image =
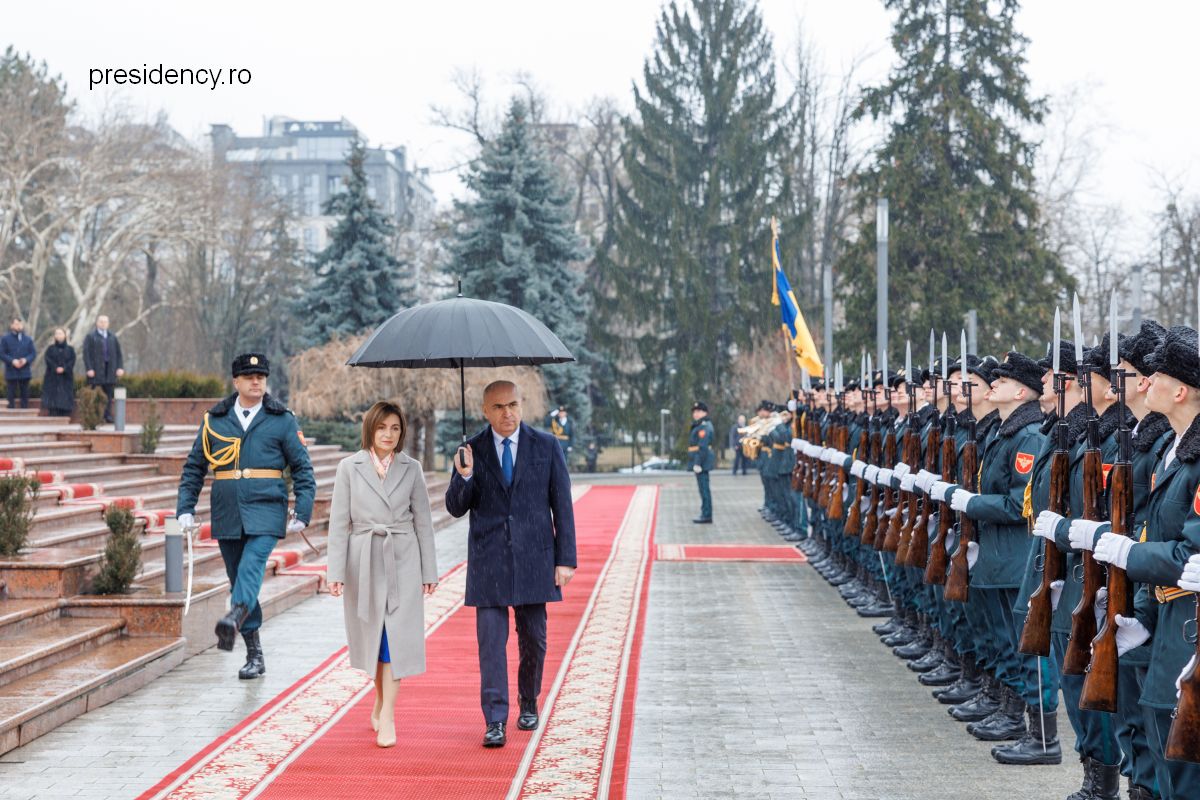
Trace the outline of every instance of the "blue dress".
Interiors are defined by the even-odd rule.
[[[384,627],[381,639],[378,661],[384,663],[390,663],[390,654],[388,644],[388,640],[386,632],[386,627]]]

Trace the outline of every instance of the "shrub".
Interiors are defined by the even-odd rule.
[[[107,396],[100,387],[85,387],[77,394],[77,410],[81,425],[84,430],[93,431],[103,422],[104,411],[107,405]]]
[[[126,593],[141,568],[141,548],[138,534],[135,529],[135,518],[129,509],[115,505],[110,505],[104,519],[111,533],[106,546],[100,570],[92,586],[96,594],[119,594]]]
[[[301,419],[299,425],[306,439],[310,442],[314,440],[321,444],[335,444],[350,452],[358,451],[361,447],[361,422],[357,422],[341,420],[323,420]]]
[[[153,454],[156,450],[164,428],[158,413],[157,402],[151,398],[147,405],[146,416],[142,424],[140,443],[142,454]]]
[[[38,481],[34,478],[21,475],[0,476],[0,556],[10,557],[16,555],[25,545],[35,512],[34,503],[39,487]]]

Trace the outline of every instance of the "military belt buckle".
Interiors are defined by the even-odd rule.
[[[233,478],[236,479],[240,479],[242,476],[242,470],[238,469],[233,471]]]

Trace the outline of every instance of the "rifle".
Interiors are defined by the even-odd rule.
[[[1051,629],[1053,616],[1051,583],[1064,578],[1065,557],[1053,540],[1044,540],[1041,582],[1028,599],[1028,610],[1018,647],[1021,653],[1045,657],[1050,655]],[[1058,397],[1058,420],[1055,426],[1056,446],[1051,456],[1048,510],[1063,516],[1069,516],[1069,456],[1068,425],[1066,421],[1065,398],[1067,376],[1058,371],[1058,342],[1056,337],[1054,356],[1054,389]]]
[[[1116,615],[1129,616],[1131,612],[1130,584],[1125,571],[1110,564],[1107,568],[1107,605],[1103,624],[1091,643],[1091,660],[1084,680],[1079,707],[1083,709],[1115,713],[1117,708],[1118,684],[1118,654],[1116,644]],[[1111,533],[1128,536],[1132,533],[1133,495],[1131,433],[1125,419],[1126,397],[1125,379],[1132,374],[1114,366],[1111,372],[1116,384],[1119,417],[1118,438],[1118,455],[1109,475]],[[1117,336],[1110,332],[1110,361],[1118,361]],[[1115,327],[1115,306],[1111,324]]]
[[[806,422],[807,414],[802,414],[800,410],[800,391],[792,389],[792,399],[797,403],[797,409],[791,421],[793,438],[802,438],[802,434],[806,429]],[[801,452],[794,452],[795,460],[790,477],[790,484],[792,491],[796,492],[800,491],[803,485],[805,464]]]
[[[925,497],[920,501],[920,513],[912,526],[909,543],[907,565],[924,570],[929,560],[929,525],[933,502],[931,498]],[[936,471],[938,454],[940,447],[940,424],[932,424],[926,445],[924,469],[930,472]],[[937,378],[933,377],[931,381],[933,389],[933,406],[936,410],[937,398]],[[914,495],[914,509],[916,504]]]
[[[882,421],[878,410],[877,397],[877,392],[873,387],[869,393],[872,402],[873,412],[869,422],[870,434],[870,452],[867,461],[870,465],[878,466],[882,461],[882,436],[881,431]],[[880,497],[878,483],[871,485],[867,512],[863,522],[863,529],[860,542],[875,549],[875,534],[879,519],[878,508]]]
[[[1072,613],[1071,631],[1062,671],[1064,675],[1085,675],[1091,656],[1090,644],[1097,634],[1097,623],[1094,610],[1096,594],[1105,581],[1103,569],[1090,550],[1082,550],[1083,594]],[[1090,373],[1080,357],[1080,379],[1089,412],[1087,424],[1087,446],[1082,459],[1083,499],[1083,519],[1099,521],[1104,519],[1103,499],[1104,479],[1098,433],[1099,418],[1094,409]]]
[[[947,601],[967,603],[969,596],[969,568],[967,556],[968,546],[975,539],[974,521],[963,511],[958,516],[959,535],[957,548],[950,558],[950,570],[945,587],[944,596]],[[964,332],[962,339],[962,360],[961,365],[962,389],[965,393],[968,407],[967,426],[968,436],[961,455],[962,488],[969,492],[978,492],[978,454],[976,436],[976,421],[973,416],[972,401],[972,384],[969,379]]]
[[[843,464],[832,465],[834,472],[828,507],[828,519],[841,519],[845,516],[843,490],[846,480],[846,470]],[[833,447],[841,452],[845,452],[847,446],[849,433],[847,413],[844,404],[844,392],[840,391],[840,372],[838,378],[839,384],[837,398],[838,409],[837,414],[838,423],[835,433]]]
[[[953,512],[947,503],[942,502],[938,514],[938,529],[934,539],[929,543],[929,558],[925,568],[924,583],[932,585],[944,585],[946,581],[948,558],[946,543],[952,524]],[[957,415],[951,402],[942,418],[947,430],[942,432],[941,457],[941,481],[952,484],[956,480],[957,462],[956,432],[957,424]],[[950,380],[944,380],[944,393],[950,397]]]
[[[1179,699],[1173,714],[1173,719],[1165,749],[1165,757],[1169,760],[1177,760],[1195,763],[1200,763],[1200,636],[1198,636],[1196,647],[1196,665],[1181,677]],[[1200,595],[1197,595],[1197,618],[1200,618]]]
[[[882,467],[890,469],[896,462],[896,439],[894,426],[890,419],[885,416],[882,424],[887,425],[887,433],[883,437]],[[881,512],[878,516],[877,527],[875,531],[874,550],[885,551],[888,531],[893,518]],[[889,484],[881,487],[882,506],[885,512],[895,508],[895,493]],[[885,390],[885,397],[890,398],[890,390]]]
[[[856,483],[856,489],[854,498],[847,515],[844,530],[846,536],[861,536],[862,530],[862,519],[861,504],[866,488],[866,481],[860,478]],[[865,462],[869,457],[868,448],[869,444],[868,425],[860,431],[858,442],[854,451],[854,457]]]

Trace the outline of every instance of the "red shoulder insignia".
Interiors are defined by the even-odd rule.
[[[705,431],[702,427],[698,432],[698,437],[701,438],[705,438],[707,434],[706,429]]]
[[[1193,499],[1193,505],[1192,509],[1195,514],[1200,515],[1200,486],[1198,486]]]
[[[1018,452],[1015,457],[1014,467],[1018,474],[1025,475],[1029,474],[1034,464],[1035,458],[1033,454]]]
[[[1102,464],[1103,480],[1103,485],[1107,488],[1109,476],[1114,465],[1110,463]]]

